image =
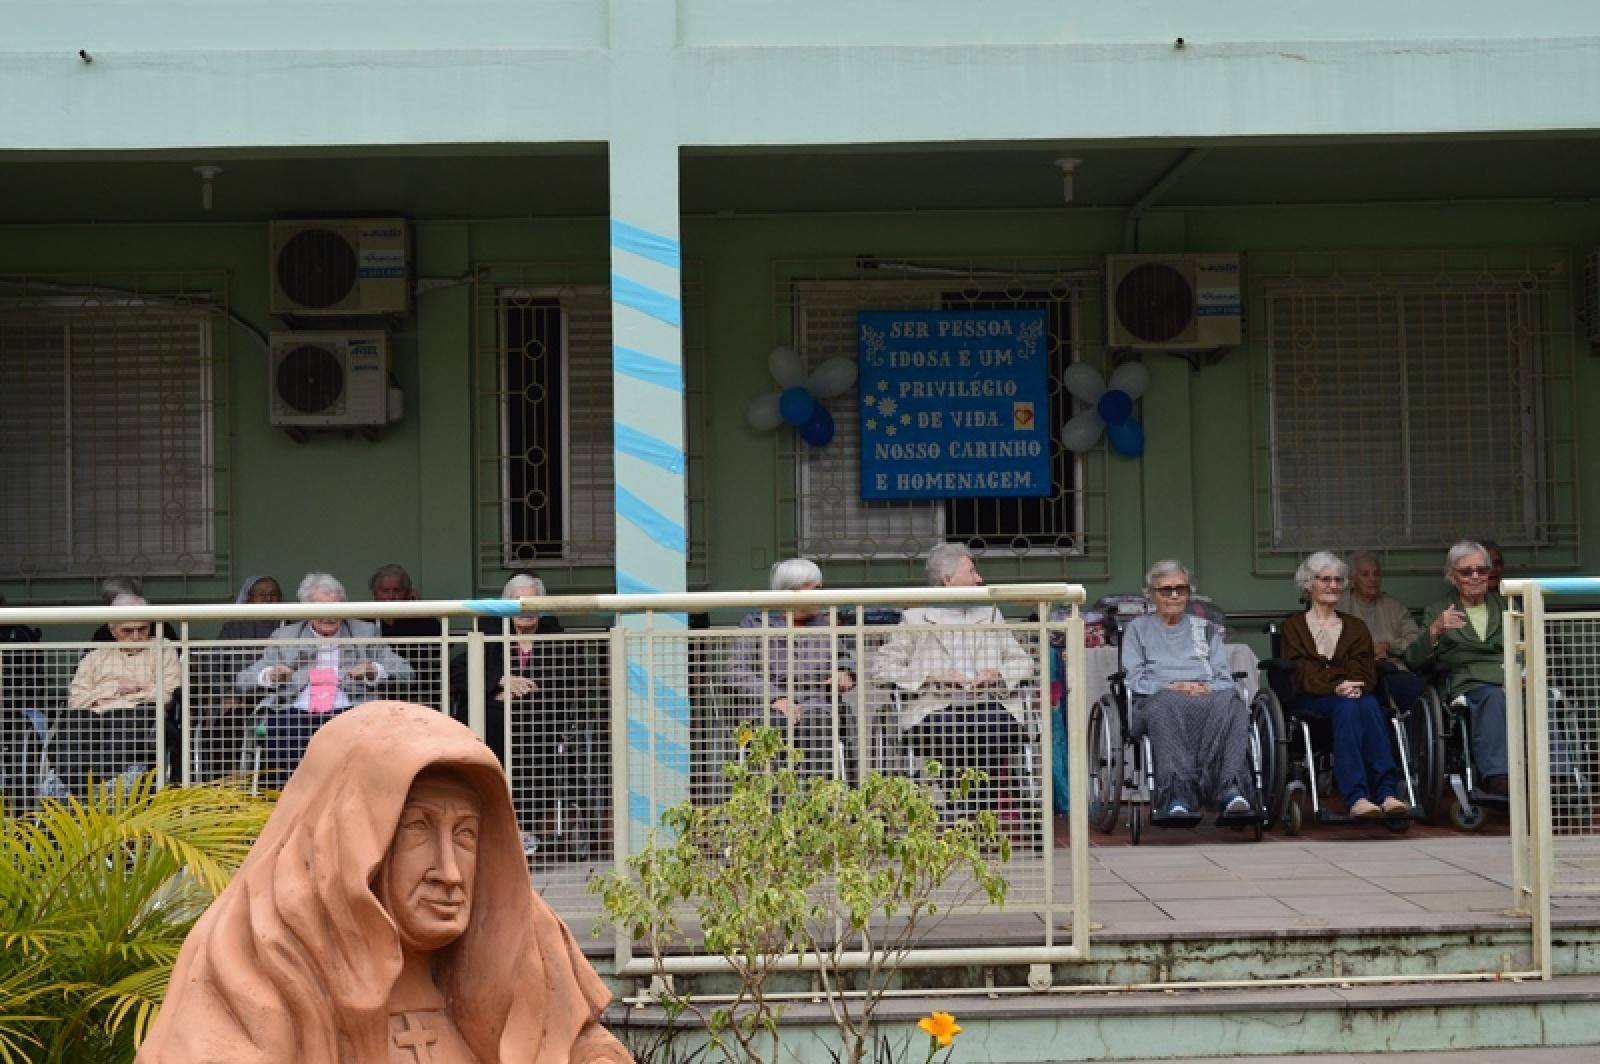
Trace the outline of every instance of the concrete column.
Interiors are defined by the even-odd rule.
[[[613,364],[616,543],[616,587],[622,593],[677,593],[686,590],[687,522],[677,128],[673,73],[677,6],[653,0],[611,0],[612,82],[610,160],[610,234]],[[630,633],[627,669],[628,749],[614,754],[627,759],[630,845],[637,849],[663,808],[688,796],[690,727],[682,614],[656,615],[648,631]],[[643,628],[643,618],[626,618],[625,627]]]

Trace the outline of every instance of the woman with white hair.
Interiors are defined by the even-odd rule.
[[[66,712],[62,714],[49,749],[70,792],[82,796],[90,776],[103,783],[130,767],[145,768],[154,763],[157,719],[161,707],[167,704],[182,681],[178,651],[171,644],[163,645],[159,658],[151,644],[153,628],[149,620],[122,620],[108,626],[113,642],[89,651],[81,660],[69,686]],[[115,607],[139,607],[149,605],[143,597],[122,591],[109,603]]]
[[[1506,603],[1499,593],[1489,589],[1494,566],[1488,549],[1475,541],[1461,541],[1449,548],[1443,575],[1452,588],[1449,595],[1425,609],[1422,635],[1410,646],[1405,658],[1415,671],[1432,670],[1443,672],[1443,695],[1447,702],[1463,696],[1468,706],[1473,764],[1483,791],[1494,796],[1508,794],[1507,724],[1504,685],[1502,614]]]
[[[905,610],[896,634],[878,650],[876,674],[903,693],[898,723],[911,747],[937,758],[951,771],[974,768],[988,775],[989,783],[979,790],[980,805],[995,808],[999,768],[1012,753],[1026,723],[1024,684],[1035,675],[1035,659],[1004,626],[1004,616],[993,605],[924,607]],[[927,582],[933,587],[981,587],[984,582],[967,547],[959,543],[941,543],[930,552],[926,565]]]
[[[733,645],[729,665],[729,682],[750,706],[769,708],[780,725],[792,724],[795,746],[804,756],[801,770],[825,775],[831,766],[835,735],[848,747],[855,735],[854,714],[844,696],[855,687],[855,662],[846,641],[825,635],[793,636],[786,634],[742,637]],[[760,631],[829,625],[829,614],[812,606],[797,605],[793,609],[751,613],[741,620],[740,628]],[[822,573],[814,561],[794,557],[772,565],[768,582],[772,591],[811,591],[822,587]]]
[[[1310,607],[1284,620],[1280,653],[1295,666],[1296,709],[1302,715],[1330,721],[1334,745],[1333,762],[1334,781],[1343,798],[1348,815],[1359,818],[1406,816],[1410,807],[1396,795],[1396,771],[1386,713],[1374,694],[1377,678],[1374,646],[1369,630],[1359,618],[1335,609],[1347,581],[1348,567],[1333,553],[1321,551],[1309,555],[1298,567],[1294,578]]]
[[[261,705],[267,709],[265,769],[290,773],[299,762],[312,735],[335,714],[379,696],[384,681],[405,682],[413,676],[410,664],[381,641],[379,625],[369,621],[329,617],[286,623],[272,632],[262,658],[242,668],[235,681],[243,693],[261,696]],[[345,603],[345,587],[329,573],[312,572],[305,575],[296,591],[300,603]]]
[[[1195,586],[1189,570],[1177,560],[1158,560],[1146,573],[1144,592],[1157,609],[1130,622],[1122,632],[1120,657],[1127,689],[1132,698],[1129,730],[1134,737],[1149,735],[1154,773],[1153,817],[1181,822],[1199,818],[1205,806],[1214,803],[1223,819],[1250,818],[1257,807],[1249,742],[1249,711],[1234,681],[1218,625],[1188,611]]]

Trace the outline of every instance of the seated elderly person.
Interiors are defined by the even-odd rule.
[[[1005,619],[994,606],[919,607],[906,610],[894,636],[878,650],[875,674],[905,694],[897,723],[913,748],[938,759],[951,773],[973,768],[986,774],[990,782],[978,791],[983,805],[994,808],[998,771],[1026,722],[1022,685],[1035,675],[1035,659],[1003,625]],[[978,587],[984,583],[968,549],[960,543],[942,543],[931,551],[926,564],[928,583],[936,587]]]
[[[1255,807],[1254,776],[1249,747],[1249,711],[1233,679],[1218,625],[1187,611],[1195,588],[1189,570],[1176,560],[1161,560],[1146,572],[1145,591],[1157,610],[1131,621],[1121,636],[1121,664],[1132,701],[1130,728],[1133,737],[1149,734],[1154,774],[1153,810],[1167,818],[1197,817],[1205,806],[1214,801],[1223,817],[1248,817]]]
[[[148,769],[155,761],[156,733],[161,708],[166,706],[182,680],[178,651],[170,645],[163,646],[159,659],[151,643],[152,625],[147,621],[120,621],[108,626],[114,643],[90,650],[81,660],[68,688],[67,709],[59,716],[49,755],[70,792],[85,795],[90,778],[103,783],[130,768]],[[148,604],[141,596],[120,592],[110,604],[117,607],[140,607]]]
[[[1365,624],[1357,617],[1334,609],[1345,583],[1347,568],[1341,559],[1326,551],[1309,555],[1297,569],[1295,581],[1309,602],[1309,610],[1289,616],[1282,627],[1281,654],[1294,664],[1298,712],[1330,722],[1334,744],[1333,777],[1351,817],[1404,816],[1410,809],[1396,794],[1396,773],[1387,714],[1372,692],[1377,682],[1373,640]]]
[[[1337,611],[1361,619],[1373,640],[1375,661],[1381,663],[1378,669],[1378,693],[1386,696],[1397,708],[1407,709],[1416,703],[1423,690],[1423,681],[1404,667],[1403,656],[1417,637],[1420,630],[1409,609],[1397,599],[1383,591],[1381,563],[1374,552],[1360,550],[1350,558],[1348,580],[1336,606]]]
[[[728,681],[752,707],[768,707],[781,718],[776,723],[793,725],[794,745],[804,756],[801,769],[824,774],[829,770],[836,726],[838,737],[848,745],[854,740],[853,714],[843,696],[855,687],[855,662],[845,641],[823,636],[791,636],[741,637],[731,651]],[[780,629],[830,624],[828,612],[812,606],[748,614],[740,623],[742,629]],[[815,563],[802,557],[777,562],[770,571],[769,584],[773,591],[810,591],[822,587],[822,573]]]
[[[1449,549],[1444,574],[1453,589],[1445,598],[1427,607],[1424,617],[1425,632],[1410,646],[1405,659],[1415,670],[1436,670],[1441,676],[1441,692],[1446,702],[1465,697],[1470,723],[1472,757],[1481,790],[1492,795],[1508,794],[1508,763],[1502,619],[1505,603],[1499,593],[1488,590],[1493,567],[1488,549],[1473,541],[1460,541]]]
[[[287,773],[297,765],[312,735],[338,712],[378,697],[378,685],[387,679],[405,681],[413,675],[409,663],[380,641],[376,623],[335,617],[287,623],[275,630],[262,657],[241,670],[235,681],[244,693],[262,696],[260,704],[266,711],[264,768]],[[344,586],[328,573],[307,573],[296,591],[301,603],[339,603],[347,600]]]

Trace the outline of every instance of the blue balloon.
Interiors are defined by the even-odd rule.
[[[1096,409],[1103,421],[1109,426],[1114,426],[1128,420],[1132,413],[1133,401],[1127,393],[1119,390],[1106,390],[1097,401]]]
[[[787,423],[798,428],[804,425],[812,416],[818,405],[814,397],[804,386],[794,386],[783,391],[779,401],[779,412]]]
[[[835,422],[826,408],[819,404],[813,403],[815,409],[809,419],[797,428],[798,434],[809,445],[813,447],[825,446],[835,435]]]
[[[1145,445],[1145,437],[1141,426],[1138,421],[1130,417],[1120,422],[1108,425],[1107,436],[1111,446],[1119,455],[1131,458],[1142,456]]]

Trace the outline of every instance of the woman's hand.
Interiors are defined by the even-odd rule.
[[[799,708],[787,697],[779,697],[772,702],[772,708],[782,714],[791,721],[797,721],[799,717]]]
[[[536,682],[529,678],[511,675],[502,676],[501,685],[502,692],[513,697],[525,697],[534,693],[539,689]]]
[[[1342,697],[1353,699],[1358,698],[1362,695],[1364,686],[1361,682],[1347,680],[1339,683],[1335,689],[1335,693]]]
[[[1452,604],[1429,625],[1429,634],[1432,641],[1437,642],[1444,632],[1462,629],[1467,625],[1467,618],[1464,612]]]
[[[929,682],[945,686],[966,689],[971,689],[974,684],[974,677],[961,671],[952,669],[930,675]]]
[[[1209,688],[1205,683],[1194,681],[1179,681],[1168,684],[1169,689],[1191,696],[1201,696],[1209,693]]]
[[[1004,683],[1002,675],[998,670],[992,669],[984,669],[976,676],[976,687],[991,687],[1000,686]]]
[[[855,681],[853,675],[847,671],[841,669],[836,672],[834,681],[836,690],[841,693],[846,693],[852,690],[855,685]]]

